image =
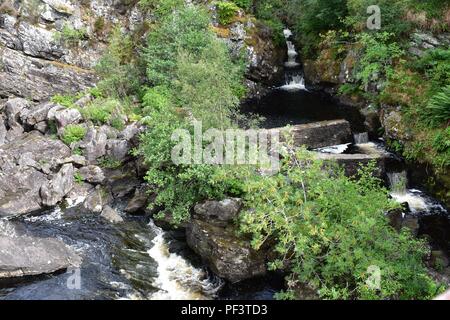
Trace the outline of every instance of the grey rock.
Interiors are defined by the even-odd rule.
[[[25,123],[30,126],[34,126],[39,123],[46,121],[49,111],[54,105],[51,103],[44,103],[38,105],[25,114],[21,116],[23,124],[24,123]]]
[[[0,71],[0,96],[8,96],[12,95],[30,98],[36,101],[42,101],[47,100],[52,96],[59,93],[78,92],[92,86],[97,78],[92,71],[53,61],[27,56],[21,52],[8,48],[4,48],[0,47],[0,63],[3,67]]]
[[[200,220],[194,219],[188,224],[186,231],[188,246],[199,254],[215,274],[233,283],[238,282],[255,277],[265,275],[267,271],[266,266],[265,253],[262,251],[256,251],[252,249],[248,240],[237,237],[235,228],[222,228]]]
[[[87,210],[93,213],[101,213],[103,210],[104,206],[107,202],[107,198],[104,191],[100,188],[97,187],[89,193],[85,200],[83,204],[83,207]]]
[[[0,236],[0,278],[8,278],[39,275],[44,274],[48,274],[71,267],[78,267],[81,263],[81,258],[75,254],[73,250],[67,247],[62,241],[55,239],[48,239],[20,236],[22,237],[12,237]]]
[[[111,158],[118,161],[124,161],[129,155],[131,148],[130,144],[125,140],[124,140],[111,139],[107,141],[106,150],[106,154]]]
[[[56,111],[54,115],[58,129],[63,128],[68,125],[73,124],[79,123],[82,118],[82,117],[81,113],[76,109],[70,108],[69,109],[65,109]]]
[[[149,200],[149,196],[147,192],[147,188],[145,186],[143,187],[135,189],[135,193],[128,203],[127,206],[124,211],[128,213],[135,213],[145,208]]]
[[[100,216],[112,223],[120,223],[124,221],[122,217],[120,216],[118,212],[109,206],[105,206]]]
[[[100,184],[104,182],[105,180],[105,176],[102,169],[99,167],[94,165],[91,165],[80,168],[79,173],[83,178],[83,180],[84,180],[90,183],[96,184]]]
[[[20,115],[23,110],[28,108],[29,104],[27,100],[20,98],[15,98],[7,101],[5,108],[5,113],[7,118],[7,122],[9,126],[9,127],[20,126],[21,122]]]
[[[0,146],[4,144],[6,140],[6,137],[7,131],[3,117],[0,114]]]
[[[37,130],[42,133],[46,133],[48,129],[49,128],[47,122],[45,121],[43,121],[38,123],[33,127]]]
[[[70,149],[61,142],[44,136],[36,131],[32,131],[9,143],[0,146],[0,177],[2,182],[0,185],[0,216],[6,217],[26,214],[41,210],[43,206],[40,194],[41,187],[48,184],[47,174],[59,167],[60,160],[71,155]]]
[[[226,199],[221,201],[206,201],[200,204],[197,204],[194,209],[196,218],[211,223],[222,225],[232,223],[237,218],[240,211],[242,207],[242,199]]]
[[[286,128],[277,128],[269,130],[271,133],[278,132],[282,141],[286,141],[286,133],[288,137],[292,134],[294,146],[304,146],[315,149],[335,145],[350,143],[353,141],[353,138],[349,122],[345,120],[333,120],[331,121],[325,121],[293,126],[286,130]]]
[[[89,163],[94,163],[97,159],[106,155],[106,151],[107,137],[106,133],[99,130],[93,127],[90,127],[83,141],[81,142],[80,147],[84,149],[84,154]]]
[[[49,183],[41,187],[40,193],[42,200],[42,204],[49,207],[54,206],[63,199],[65,195],[69,193],[73,187],[74,183],[74,169],[72,164],[65,164],[61,169]]]
[[[27,22],[20,22],[18,29],[18,36],[22,44],[22,49],[25,54],[31,56],[45,59],[50,60],[56,60],[60,58],[63,54],[63,52],[59,45],[55,41],[55,36],[54,32],[28,24]]]
[[[84,156],[78,155],[70,155],[72,156],[63,159],[58,163],[63,164],[71,163],[78,166],[85,166],[86,164],[86,159]]]
[[[94,186],[88,183],[82,182],[78,183],[75,183],[71,191],[67,194],[65,199],[67,202],[69,206],[74,206],[84,202],[87,198],[90,193],[94,190]]]
[[[142,181],[137,175],[136,166],[134,162],[128,162],[119,168],[115,169],[105,169],[106,182],[108,186],[110,186],[112,194],[114,198],[122,198],[131,194],[141,185]]]

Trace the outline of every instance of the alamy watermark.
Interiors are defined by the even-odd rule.
[[[171,139],[176,144],[171,153],[171,158],[174,164],[179,165],[205,164],[216,165],[257,165],[266,171],[266,173],[275,173],[279,171],[280,167],[280,156],[279,152],[280,138],[280,131],[276,129],[271,130],[263,129],[253,130],[232,129],[222,130],[213,128],[203,131],[202,126],[202,122],[196,120],[193,124],[194,131],[192,136],[190,131],[186,129],[178,129],[173,132]]]
[[[367,18],[367,28],[370,30],[380,30],[381,28],[381,10],[379,6],[377,5],[372,5],[367,8],[367,14],[371,15]]]

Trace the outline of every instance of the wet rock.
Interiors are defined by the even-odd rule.
[[[233,283],[239,282],[243,280],[259,276],[266,275],[266,264],[264,252],[258,252],[252,249],[248,240],[242,239],[236,236],[236,229],[232,228],[222,228],[201,220],[193,219],[188,225],[186,230],[187,240],[189,247],[199,254],[215,274]]]
[[[149,197],[146,185],[142,187],[138,188],[135,191],[134,195],[130,200],[128,203],[126,209],[125,207],[125,212],[133,214],[138,212],[144,209],[147,205],[149,198]]]
[[[385,134],[388,138],[397,140],[401,141],[408,140],[410,136],[407,130],[403,125],[400,110],[393,110],[389,111],[384,111],[381,117],[382,124],[385,130]]]
[[[122,217],[120,216],[118,212],[109,206],[105,206],[100,216],[112,223],[120,223],[124,221]]]
[[[75,267],[81,265],[81,258],[77,255],[61,241],[56,239],[48,239],[20,236],[22,237],[12,237],[0,236],[0,278],[8,278],[48,274],[74,266]]]
[[[82,176],[84,181],[95,184],[100,184],[104,182],[105,180],[105,176],[103,171],[100,167],[93,165],[88,165],[90,166],[83,167],[79,170],[79,174]]]
[[[65,164],[61,169],[49,183],[42,186],[40,192],[41,197],[43,205],[49,207],[54,206],[63,199],[63,197],[69,193],[73,187],[74,181],[74,169],[72,164]]]
[[[386,170],[386,159],[387,155],[383,152],[372,145],[368,144],[365,148],[360,146],[360,153],[352,154],[337,154],[317,153],[316,158],[325,161],[329,161],[336,162],[344,167],[345,173],[348,177],[354,176],[358,173],[358,169],[363,165],[366,165],[375,160],[376,165],[375,172],[374,170],[373,175],[380,178],[384,177]]]
[[[305,146],[314,149],[329,146],[350,143],[353,141],[352,133],[349,122],[345,120],[334,120],[330,121],[325,121],[293,126],[286,130],[286,128],[279,128],[271,129],[270,132],[279,131],[281,141],[285,140],[286,135],[291,136],[292,134],[294,146]]]
[[[195,213],[195,216],[203,220],[219,225],[225,225],[234,222],[238,215],[242,207],[242,199],[226,199],[221,201],[206,201],[200,204],[197,204],[194,209]]]
[[[116,169],[106,169],[104,170],[106,178],[105,183],[110,187],[112,194],[114,198],[122,198],[131,194],[135,191],[135,189],[141,185],[142,181],[138,176],[136,171],[136,167],[134,162],[129,162]]]

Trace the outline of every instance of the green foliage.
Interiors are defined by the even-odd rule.
[[[79,184],[82,184],[84,180],[83,176],[77,171],[76,173],[75,171],[74,178],[75,182]]]
[[[419,72],[425,75],[430,82],[431,86],[430,94],[434,94],[441,90],[441,88],[450,85],[450,49],[433,49],[435,50],[430,50],[422,57],[416,61],[411,63],[413,68]]]
[[[381,80],[387,75],[392,72],[392,64],[394,60],[400,58],[404,53],[397,43],[391,41],[393,34],[384,32],[374,34],[364,33],[359,36],[359,41],[363,46],[362,55],[358,63],[358,70],[356,76],[356,78],[362,82],[363,86],[367,86],[371,82]]]
[[[122,166],[122,162],[112,157],[104,157],[98,160],[98,165],[103,168],[110,169],[116,169]]]
[[[92,121],[94,124],[99,125],[106,124],[114,115],[119,116],[123,113],[123,110],[121,102],[115,99],[96,99],[88,105],[80,109],[81,114],[83,115],[84,119]]]
[[[450,84],[442,89],[442,91],[433,96],[430,100],[423,113],[423,118],[429,125],[434,126],[438,126],[442,124],[449,123],[450,119]]]
[[[88,38],[87,30],[83,28],[79,29],[76,29],[69,25],[70,24],[65,24],[60,32],[55,35],[57,41],[60,41],[69,45],[75,45],[79,43],[79,41],[83,40],[87,40]]]
[[[403,230],[400,234],[391,228],[384,213],[398,205],[389,200],[388,191],[380,187],[381,182],[372,175],[374,164],[360,171],[357,181],[347,178],[342,171],[333,166],[330,170],[324,170],[324,164],[315,160],[305,151],[301,150],[292,155],[285,155],[281,172],[277,175],[269,178],[254,176],[247,178],[244,188],[246,205],[249,210],[243,213],[241,220],[242,232],[253,234],[252,244],[256,249],[260,248],[268,241],[275,241],[275,249],[279,258],[270,264],[271,269],[278,269],[289,265],[291,290],[299,284],[305,283],[319,291],[321,297],[331,299],[410,299],[431,298],[437,291],[437,287],[428,275],[422,260],[427,252],[425,243],[414,238],[409,231]],[[369,275],[367,271],[370,266],[378,266],[381,271],[381,290],[372,289],[365,284]],[[296,297],[292,291],[281,295],[281,299]]]
[[[218,1],[214,4],[216,5],[219,22],[222,25],[227,25],[231,23],[233,19],[239,11],[239,7],[233,2],[223,1]]]
[[[139,5],[142,9],[146,11],[150,11],[155,15],[158,17],[163,17],[168,15],[172,13],[173,10],[182,6],[184,2],[183,0],[139,0]]]
[[[67,108],[69,108],[73,107],[74,103],[79,99],[79,95],[75,96],[76,95],[63,95],[57,94],[51,98],[51,101],[54,103],[58,104]]]
[[[214,36],[209,29],[209,25],[210,21],[208,13],[203,9],[195,7],[186,7],[178,10],[172,14],[164,17],[161,22],[155,30],[149,34],[145,51],[145,60],[147,68],[147,77],[150,83],[155,86],[161,85],[170,87],[175,79],[175,72],[178,56],[180,51],[188,52],[194,56],[200,53],[212,40]]]
[[[122,34],[122,31],[117,27],[112,33],[107,51],[102,57],[95,69],[102,79],[97,85],[98,90],[105,96],[125,98],[128,95],[137,93],[139,89],[140,81],[142,77],[139,65],[135,60],[135,45],[132,40],[131,36]]]
[[[61,138],[63,142],[67,144],[68,145],[70,145],[75,142],[81,141],[85,136],[87,131],[86,128],[81,125],[77,125],[71,124],[72,125],[67,125],[64,129],[64,131]]]
[[[253,0],[232,0],[232,2],[236,4],[239,8],[241,8],[245,10],[249,10],[251,7],[253,3]]]

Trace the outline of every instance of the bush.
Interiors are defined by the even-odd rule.
[[[233,2],[219,1],[215,3],[219,20],[220,25],[227,25],[231,23],[234,17],[235,17],[239,10],[239,7]]]
[[[70,124],[72,125],[67,125],[64,129],[64,131],[61,138],[63,142],[70,146],[72,143],[80,141],[85,137],[87,131],[86,128],[80,125],[76,125]]]
[[[372,176],[374,164],[359,172],[358,180],[352,180],[344,176],[343,171],[334,166],[324,170],[324,164],[315,160],[305,151],[300,150],[294,154],[285,155],[281,173],[268,179],[254,175],[247,178],[244,188],[246,205],[249,210],[243,213],[241,220],[242,232],[253,234],[252,244],[256,249],[260,248],[267,242],[271,243],[280,258],[270,263],[271,269],[289,268],[288,284],[293,291],[297,285],[305,284],[319,291],[321,297],[328,299],[417,299],[433,297],[437,292],[438,288],[427,274],[427,270],[422,261],[428,252],[426,245],[423,241],[415,239],[409,231],[396,232],[388,223],[385,212],[398,206],[390,201],[387,190],[380,187],[381,182]],[[381,272],[381,285],[379,289],[367,287],[366,281],[370,275],[368,271],[370,266],[377,266]],[[278,297],[296,297],[292,291]]]

